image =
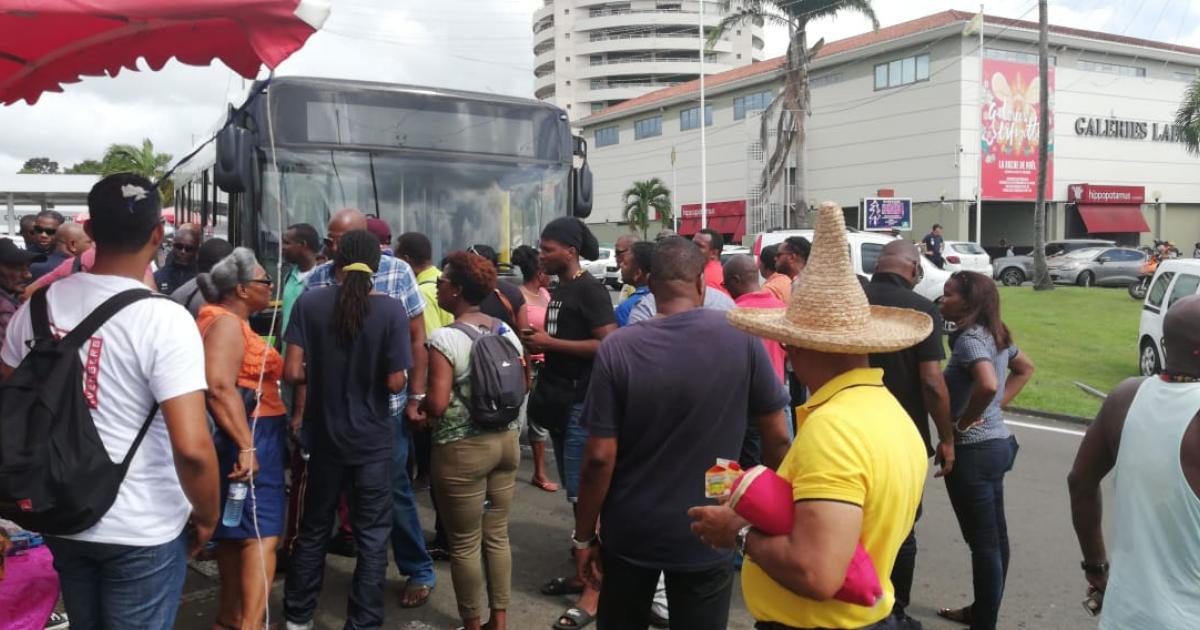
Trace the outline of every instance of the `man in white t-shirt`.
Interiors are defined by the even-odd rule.
[[[106,322],[79,351],[85,367],[84,393],[103,444],[113,461],[122,460],[155,402],[160,410],[133,458],[113,505],[95,525],[74,536],[47,537],[72,623],[85,628],[172,629],[189,558],[211,538],[220,510],[216,456],[205,416],[204,392],[206,388],[202,342],[192,318],[183,307],[167,299],[144,299],[126,307]],[[90,219],[87,229],[96,246],[96,260],[89,272],[73,274],[47,288],[49,324],[56,334],[65,335],[106,299],[128,289],[145,288],[140,279],[163,239],[159,195],[151,182],[140,176],[117,173],[98,182],[88,195]],[[33,333],[28,303],[13,316],[0,355],[0,376],[7,378],[26,355]]]

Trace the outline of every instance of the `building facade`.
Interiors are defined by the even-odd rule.
[[[634,0],[612,1],[574,0],[544,0],[544,5],[533,14],[535,97],[550,101],[567,110],[571,120],[578,120],[605,108],[659,89],[697,79],[701,73],[700,50],[705,45],[700,35],[700,3],[696,0]],[[759,61],[763,58],[763,36],[761,26],[747,25],[727,33],[706,52],[703,66],[705,75],[718,73]],[[723,18],[722,3],[705,0],[703,23],[707,37]]]
[[[979,240],[992,247],[1002,238],[1017,245],[1031,245],[1038,145],[1037,23],[992,17],[984,19],[982,52],[977,35],[962,35],[973,14],[947,11],[824,45],[811,68],[812,114],[807,118],[803,165],[806,190],[799,201],[794,185],[779,185],[768,195],[759,194],[760,172],[774,141],[761,142],[759,113],[783,89],[782,59],[773,59],[710,77],[707,82],[707,218],[735,241],[769,229],[792,227],[783,208],[797,200],[806,209],[830,199],[843,206],[850,226],[866,220],[859,208],[864,199],[881,195],[912,199],[913,213],[904,236],[919,239],[934,222],[944,225],[948,240]],[[1050,39],[1050,144],[1047,237],[1105,236],[1131,245],[1164,238],[1189,246],[1200,238],[1200,159],[1187,153],[1172,122],[1187,86],[1200,69],[1200,49],[1052,25]],[[622,230],[621,193],[635,180],[659,177],[674,191],[680,232],[693,233],[700,224],[698,85],[694,82],[660,90],[606,109],[581,121],[596,182],[593,221],[607,238]],[[982,182],[982,209],[974,206]]]

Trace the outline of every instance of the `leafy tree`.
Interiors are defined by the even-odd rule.
[[[1175,123],[1179,126],[1183,141],[1188,152],[1194,155],[1200,155],[1200,76],[1190,84],[1185,93],[1184,99],[1176,114]]]
[[[110,145],[101,161],[100,174],[105,176],[116,173],[129,172],[143,176],[155,182],[163,176],[172,159],[172,155],[165,153],[156,153],[152,141],[144,138],[141,147],[128,144],[118,144]],[[173,185],[167,180],[159,186],[164,206],[173,203]]]
[[[27,160],[18,172],[20,174],[57,174],[59,171],[59,162],[53,161],[46,157],[35,157]]]
[[[102,173],[102,165],[100,161],[90,159],[86,159],[64,170],[63,173],[68,174],[94,174],[98,175]]]
[[[669,226],[672,216],[671,190],[667,189],[659,178],[653,178],[649,180],[635,182],[632,186],[623,193],[624,215],[629,224],[641,232],[643,240],[647,240],[647,233],[650,222],[650,209],[655,210],[664,228]]]
[[[708,36],[709,48],[725,33],[731,29],[748,23],[759,24],[765,23],[786,26],[789,32],[789,43],[786,56],[784,89],[761,114],[760,141],[764,150],[769,150],[769,130],[774,125],[776,132],[776,142],[766,159],[760,181],[763,196],[769,195],[787,170],[787,157],[791,154],[795,171],[795,194],[792,198],[793,227],[800,225],[800,209],[804,207],[806,196],[806,185],[803,166],[806,118],[811,112],[811,95],[809,81],[810,64],[824,44],[823,38],[810,48],[807,43],[807,26],[812,21],[846,11],[858,13],[868,18],[876,30],[879,25],[870,0],[726,0],[724,7],[725,17]]]

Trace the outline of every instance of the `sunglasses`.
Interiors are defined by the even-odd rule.
[[[57,232],[57,228],[47,228],[36,226],[32,229],[35,234],[41,234],[50,236],[54,236]]]
[[[248,282],[255,283],[264,285],[269,287],[273,285],[273,281],[268,278],[261,279],[253,279]]]
[[[195,251],[197,248],[194,246],[181,243],[174,243],[173,246],[174,250],[189,253]]]

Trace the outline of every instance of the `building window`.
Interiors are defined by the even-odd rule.
[[[1172,79],[1178,81],[1187,82],[1191,82],[1197,79],[1200,74],[1195,70],[1189,71],[1172,71]]]
[[[662,116],[655,116],[653,117],[635,121],[634,125],[635,133],[635,140],[638,140],[650,137],[660,136],[662,129]]]
[[[611,126],[595,130],[594,135],[594,144],[597,148],[612,145],[618,144],[619,140],[619,132],[617,126]]]
[[[685,131],[699,128],[699,106],[680,111],[680,130]],[[713,122],[713,110],[711,105],[705,105],[705,126],[711,126]]]
[[[770,103],[773,97],[773,93],[769,89],[761,92],[740,97],[735,97],[733,102],[734,106],[734,119],[739,120],[744,119],[747,113],[765,109]]]
[[[810,79],[810,87],[812,88],[830,85],[841,82],[844,78],[843,74],[839,72],[832,72]]]
[[[1146,67],[1133,66],[1111,63],[1091,61],[1082,59],[1077,62],[1077,66],[1080,70],[1120,75],[1120,76],[1141,77],[1146,77]]]
[[[1035,65],[1039,63],[1037,52],[1026,52],[992,48],[985,48],[985,58]],[[1048,58],[1048,65],[1056,65],[1056,56],[1050,55]]]
[[[928,53],[916,56],[899,59],[876,65],[875,70],[874,85],[876,90],[892,88],[928,80],[930,75],[929,65],[930,61]]]

